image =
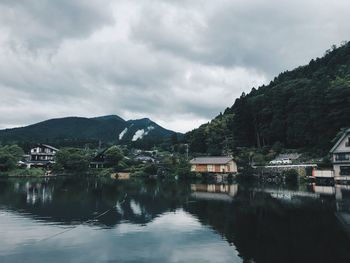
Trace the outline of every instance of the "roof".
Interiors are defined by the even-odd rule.
[[[195,158],[190,161],[191,164],[226,164],[232,160],[233,160],[233,158],[229,156],[217,156],[213,157],[207,156],[209,157],[199,157]]]
[[[104,162],[105,157],[104,155],[108,148],[104,148],[106,149],[100,150],[100,151],[95,153],[95,155],[92,159],[92,162]]]
[[[141,159],[150,160],[154,160],[155,158],[148,156],[138,156],[134,158],[137,159]]]
[[[330,151],[332,153],[336,150],[345,137],[350,133],[350,128],[346,130],[345,131],[341,137],[332,148]]]
[[[52,146],[45,144],[38,144],[35,146],[39,146],[49,148],[53,150],[58,151],[58,149]]]

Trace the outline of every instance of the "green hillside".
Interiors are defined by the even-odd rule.
[[[148,119],[131,120],[127,121],[115,115],[110,115],[94,118],[72,117],[61,118],[48,120],[24,127],[10,129],[0,130],[0,143],[4,144],[9,143],[16,143],[22,145],[26,143],[49,143],[58,146],[81,146],[88,143],[97,144],[101,141],[103,143],[117,143],[141,145],[147,145],[161,142],[163,140],[172,136],[174,132],[163,128],[152,121]],[[119,135],[125,130],[123,136]],[[135,136],[136,132],[138,136]]]
[[[234,104],[210,122],[186,134],[187,139],[193,152],[205,152],[219,154],[226,148],[231,149],[238,147],[258,147],[271,146],[277,143],[287,148],[299,149],[305,151],[315,151],[326,153],[330,148],[336,135],[340,132],[342,128],[350,127],[350,44],[346,43],[339,47],[332,47],[332,50],[328,50],[323,57],[311,60],[309,64],[290,71],[283,72],[267,85],[263,85],[257,89],[253,88],[249,94],[243,94],[236,100]]]

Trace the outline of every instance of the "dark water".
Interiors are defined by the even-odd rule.
[[[182,182],[130,180],[126,181],[83,179],[54,178],[50,179],[0,179],[0,262],[259,262],[350,262],[350,241],[346,230],[349,207],[348,200],[350,191],[345,186],[329,187],[306,186],[292,189],[286,189],[267,186],[239,185],[234,183],[226,185]],[[342,225],[336,217],[344,218]]]

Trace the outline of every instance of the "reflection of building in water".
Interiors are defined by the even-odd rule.
[[[334,196],[336,201],[336,210],[335,215],[337,218],[340,224],[349,237],[350,237],[350,185],[336,184],[333,186],[318,186],[314,184],[312,188],[315,193],[320,193],[318,194],[325,195]]]
[[[312,190],[313,192],[318,194],[321,196],[331,196],[335,198],[337,211],[338,213],[342,213],[344,215],[349,215],[349,221],[350,219],[350,185],[346,185],[336,184],[333,186],[321,186],[314,184],[312,186]],[[349,222],[350,225],[350,221]]]
[[[31,183],[27,182],[23,188],[19,187],[17,191],[24,192],[26,193],[26,199],[27,203],[31,204],[42,203],[48,203],[52,201],[53,188],[48,186],[49,185],[38,183]]]
[[[311,185],[311,190],[315,193],[322,195],[328,195],[333,196],[335,193],[335,188],[334,186],[330,186],[316,185],[315,183]]]
[[[350,199],[350,185],[335,184],[334,186],[330,186],[326,185],[327,186],[312,184],[312,186],[311,188],[313,192],[321,195],[330,196],[334,196],[336,200],[343,200],[343,196],[346,200],[348,196]]]
[[[228,201],[232,201],[235,195],[237,194],[238,190],[238,185],[236,184],[230,184],[232,185],[224,184],[219,184],[221,185],[213,184],[191,184],[191,191],[194,192],[190,195],[196,199],[213,200]]]
[[[319,194],[309,192],[299,191],[295,191],[283,189],[263,188],[256,188],[251,191],[256,192],[262,192],[267,193],[271,195],[271,197],[285,201],[294,201],[299,200],[302,198],[310,198],[314,199],[319,198]]]

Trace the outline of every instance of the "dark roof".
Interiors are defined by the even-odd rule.
[[[333,153],[343,140],[350,132],[350,128],[346,130],[345,131],[341,137],[332,148],[330,151],[330,153]]]
[[[35,146],[40,147],[44,147],[49,148],[56,151],[60,150],[52,146],[45,144],[38,144]]]
[[[195,158],[190,161],[191,164],[226,164],[232,160],[233,160],[233,158],[229,156],[216,156],[212,157],[208,156],[209,157],[199,157]]]
[[[105,160],[105,152],[106,152],[108,148],[105,148],[105,149],[98,151],[100,152],[95,153],[95,155],[92,159],[92,162],[104,162]]]

